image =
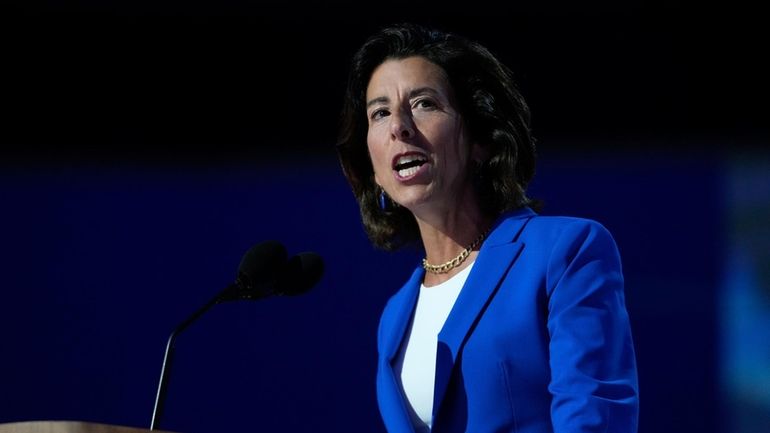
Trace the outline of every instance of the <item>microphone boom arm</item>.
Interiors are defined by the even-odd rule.
[[[236,281],[228,286],[176,327],[169,336],[166,347],[150,426],[150,430],[156,430],[162,417],[173,360],[176,337],[213,306],[226,301],[253,300],[280,295],[294,296],[306,292],[319,280],[323,272],[323,262],[318,254],[309,252],[301,253],[287,261],[285,247],[276,241],[267,241],[253,247],[243,256]]]
[[[150,430],[156,430],[162,417],[165,399],[173,361],[174,345],[176,337],[213,306],[221,302],[226,295],[237,289],[234,285],[230,285],[191,315],[173,330],[168,338],[162,365],[161,374],[158,387],[151,421]]]

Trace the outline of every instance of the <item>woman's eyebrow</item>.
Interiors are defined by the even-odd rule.
[[[434,89],[435,88],[425,86],[411,90],[408,94],[408,99],[412,99],[415,97],[427,94],[434,96],[439,96],[439,92]],[[366,107],[367,109],[374,105],[382,103],[384,104],[390,102],[390,99],[386,96],[381,96],[373,99],[367,102]]]
[[[432,96],[438,96],[439,92],[434,89],[435,88],[424,86],[426,87],[422,87],[411,90],[408,94],[409,99],[411,99],[417,96],[428,94]]]
[[[367,106],[366,104],[367,109],[374,105],[382,103],[383,104],[387,103],[389,102],[389,98],[385,96],[381,96],[376,98],[375,98],[367,102]]]

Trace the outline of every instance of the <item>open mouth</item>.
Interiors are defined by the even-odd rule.
[[[398,174],[398,176],[403,178],[411,176],[418,172],[421,166],[428,162],[428,158],[423,155],[414,153],[416,154],[408,154],[397,157],[394,162],[393,168]]]

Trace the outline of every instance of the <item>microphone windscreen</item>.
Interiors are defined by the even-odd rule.
[[[252,287],[270,284],[278,278],[279,271],[285,267],[287,263],[287,253],[285,248],[280,242],[270,240],[260,243],[250,248],[243,256],[238,269],[238,278],[244,289]]]
[[[291,296],[302,294],[310,290],[320,279],[323,273],[324,265],[321,256],[316,253],[310,252],[304,252],[296,255],[289,260],[285,269],[277,284],[277,290],[283,294]]]

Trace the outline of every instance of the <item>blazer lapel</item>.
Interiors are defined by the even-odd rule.
[[[420,267],[415,270],[410,278],[392,300],[393,304],[388,318],[388,323],[392,328],[384,330],[383,335],[386,340],[382,341],[382,348],[384,357],[390,363],[398,352],[405,333],[407,329],[418,298],[420,285],[423,279],[424,270]]]
[[[523,247],[522,243],[514,241],[534,212],[526,208],[502,216],[498,221],[480,250],[475,263],[438,337],[433,409],[434,423],[453,371],[458,356],[471,330],[517,257]]]
[[[415,270],[412,276],[391,300],[387,309],[387,316],[383,316],[383,323],[384,327],[381,334],[380,361],[378,377],[378,396],[380,411],[383,419],[389,432],[414,433],[409,411],[393,368],[393,361],[399,350],[410,321],[417,299],[424,272],[421,267]]]

